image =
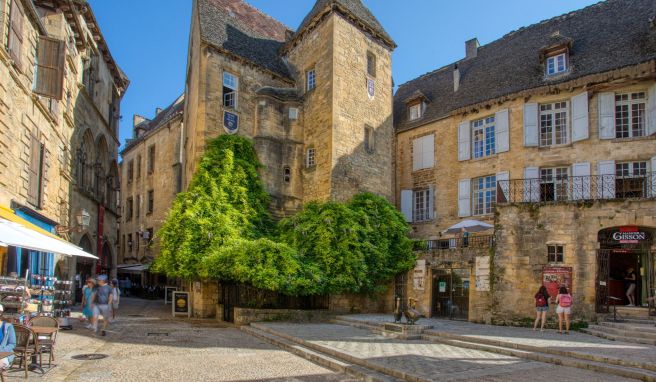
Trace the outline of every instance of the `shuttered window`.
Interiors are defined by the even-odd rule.
[[[10,16],[10,22],[7,46],[11,57],[19,68],[21,65],[21,56],[23,37],[23,18],[24,20],[23,11],[18,0],[11,1]]]
[[[28,191],[27,199],[29,203],[40,209],[42,205],[43,185],[43,180],[45,173],[44,159],[45,155],[45,146],[39,141],[37,137],[33,135],[31,138],[30,157]]]
[[[41,95],[59,100],[62,100],[63,90],[63,84],[65,60],[65,42],[43,36],[39,36],[35,87],[34,92]]]

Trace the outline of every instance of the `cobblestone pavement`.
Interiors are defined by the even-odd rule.
[[[461,380],[468,381],[524,381],[529,380],[533,382],[561,380],[566,381],[628,381],[630,380],[585,370],[542,363],[488,352],[417,340],[408,341],[395,339],[374,334],[370,331],[341,325],[329,324],[301,324],[267,323],[263,324],[279,333],[284,333],[379,365],[389,367],[429,379],[439,381]]]
[[[352,377],[336,373],[265,343],[230,326],[221,325],[215,321],[170,319],[170,304],[165,311],[162,301],[122,299],[121,315],[106,337],[96,337],[76,321],[74,330],[60,332],[57,342],[56,366],[43,375],[33,372],[29,372],[29,380],[40,381],[159,381],[281,381],[308,382],[321,381],[340,382],[353,381]],[[73,360],[71,356],[85,353],[100,353],[109,355],[107,359],[92,361]],[[7,381],[23,381],[24,371],[9,371]]]
[[[520,344],[591,354],[615,358],[623,358],[639,362],[650,363],[656,363],[656,346],[622,342],[605,339],[583,333],[573,332],[569,335],[562,335],[554,330],[545,330],[545,332],[534,331],[529,328],[525,328],[485,325],[466,322],[432,319],[421,319],[418,324],[433,325],[435,331],[448,332],[469,337],[475,337]],[[351,319],[356,319],[371,322],[387,322],[391,320],[389,315],[360,314],[345,316]]]

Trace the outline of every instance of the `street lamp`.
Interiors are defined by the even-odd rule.
[[[69,233],[73,231],[77,232],[81,232],[89,227],[91,217],[89,213],[86,209],[82,208],[75,214],[75,225],[70,227],[64,226],[60,226],[62,225],[56,227],[57,233],[60,234]]]

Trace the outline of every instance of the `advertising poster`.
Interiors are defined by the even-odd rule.
[[[414,290],[424,290],[424,283],[426,272],[426,260],[417,260],[416,263],[413,274],[413,286]]]
[[[555,298],[558,293],[559,286],[566,286],[571,295],[573,294],[572,285],[572,267],[549,266],[543,268],[543,276],[542,281],[550,296]]]
[[[189,292],[173,291],[172,294],[173,305],[172,303],[173,311],[173,316],[180,315],[185,315],[190,316],[191,312],[190,302],[189,297]]]
[[[177,287],[166,286],[165,289],[165,305],[171,303],[172,303],[173,292],[176,291],[177,291]]]
[[[477,256],[475,264],[475,274],[476,290],[480,292],[485,292],[490,290],[489,276],[490,274],[490,256]]]

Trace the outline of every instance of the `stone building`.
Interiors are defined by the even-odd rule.
[[[260,161],[264,166],[261,175],[266,188],[272,198],[271,212],[280,217],[295,213],[306,202],[314,200],[347,200],[357,192],[370,191],[392,200],[393,147],[391,54],[396,45],[368,9],[358,0],[318,0],[296,32],[240,0],[195,0],[193,6],[185,92],[183,184],[188,185],[198,164],[207,140],[222,134],[239,134],[253,140]],[[212,298],[193,299],[198,311],[212,315],[217,301],[216,285],[209,285],[201,294]]]
[[[646,297],[653,296],[655,284],[656,175],[656,11],[651,0],[622,1],[610,0],[520,29],[481,47],[476,39],[465,42],[466,57],[399,86],[394,102],[394,120],[396,131],[396,202],[413,227],[413,236],[427,241],[416,268],[407,281],[407,292],[418,300],[418,307],[429,316],[464,318],[477,321],[509,321],[534,316],[534,293],[544,283],[552,293],[560,284],[569,286],[574,295],[574,316],[590,318],[607,311],[614,298],[627,305],[622,278],[632,267],[637,275],[636,313],[646,312]],[[446,229],[464,220],[476,220],[495,225],[495,229],[469,234],[448,235]]]
[[[29,266],[32,271],[72,279],[76,274],[82,277],[101,271],[108,271],[115,262],[117,235],[118,166],[117,161],[119,104],[129,82],[112,57],[89,5],[84,1],[0,0],[0,28],[2,32],[0,54],[0,190],[0,205],[12,207],[16,214],[51,232],[57,232],[86,251],[101,257],[97,264],[81,260],[53,258],[51,254],[40,254],[12,253],[3,260],[3,272],[20,271]],[[82,212],[87,212],[91,220],[88,227],[81,227],[76,221]]]
[[[181,148],[183,127],[182,116],[184,101],[182,95],[164,110],[159,108],[151,121],[135,114],[133,121],[133,138],[128,140],[121,153],[121,194],[123,210],[120,225],[120,243],[118,261],[119,266],[118,273],[133,276],[139,275],[146,276],[145,271],[159,253],[158,238],[155,234],[162,225],[177,193],[181,191],[182,183],[182,153]],[[142,282],[150,284],[149,279]]]

